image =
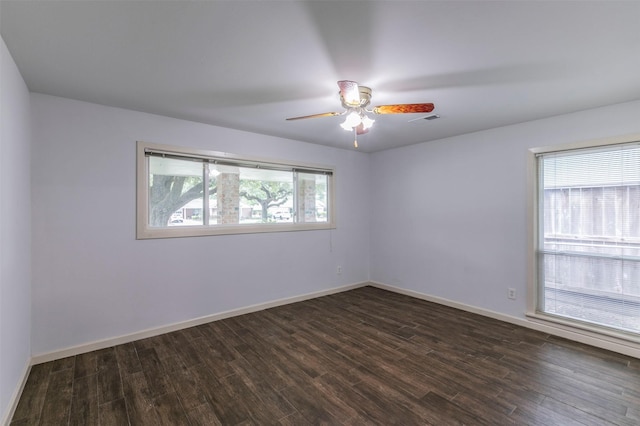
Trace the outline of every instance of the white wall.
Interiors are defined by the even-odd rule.
[[[505,127],[373,154],[371,159],[373,202],[371,225],[371,280],[380,283],[521,319],[525,319],[527,274],[527,169],[526,155],[529,148],[640,133],[640,101],[637,101]],[[509,286],[517,290],[517,300],[509,300],[506,293]]]
[[[0,37],[0,424],[5,420],[30,362],[30,336],[31,322],[30,318],[31,244],[31,233],[30,210],[31,203],[30,180],[30,119],[29,92],[3,40]]]
[[[368,193],[368,156],[359,152],[324,147],[158,116],[32,93],[33,127],[33,329],[32,352],[34,356],[248,306],[367,281],[369,252]],[[135,160],[136,140],[228,152],[243,155],[335,165],[337,172],[337,229],[332,230],[149,240],[135,240]],[[344,267],[341,275],[336,274],[336,265]]]

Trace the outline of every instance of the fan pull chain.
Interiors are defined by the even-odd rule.
[[[353,128],[354,132],[354,148],[358,148],[357,137],[357,131],[356,127]]]

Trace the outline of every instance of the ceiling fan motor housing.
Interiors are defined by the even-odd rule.
[[[340,97],[342,105],[345,109],[358,108],[362,108],[367,106],[370,102],[372,93],[372,89],[368,87],[357,85],[358,95],[358,99],[345,99],[344,93],[340,92]]]
[[[360,102],[360,107],[366,107],[370,102],[372,93],[372,89],[368,87],[364,86],[359,86]]]

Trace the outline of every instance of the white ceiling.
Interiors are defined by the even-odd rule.
[[[640,1],[324,1],[43,1],[0,1],[0,32],[31,91],[337,147],[350,148],[354,136],[340,128],[341,116],[286,122],[286,117],[341,110],[336,80],[350,79],[373,88],[372,104],[434,102],[441,118],[433,121],[419,120],[412,114],[378,116],[371,132],[359,137],[360,151],[371,152],[590,108],[640,99]]]

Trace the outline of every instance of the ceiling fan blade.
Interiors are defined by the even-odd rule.
[[[355,128],[356,130],[356,134],[359,135],[365,134],[369,132],[369,128],[365,129],[363,124],[361,123]]]
[[[342,115],[342,113],[334,112],[325,112],[327,113],[322,113],[303,116],[294,117],[286,118],[287,121],[297,120],[310,118],[314,118],[325,117]]]
[[[433,103],[421,103],[417,104],[405,104],[385,105],[377,106],[372,109],[375,114],[387,114],[410,113],[427,113],[433,111],[434,107],[435,107]]]
[[[360,93],[358,85],[356,82],[347,80],[342,80],[337,82],[340,89],[340,95],[344,103],[348,106],[356,107],[360,105]]]

